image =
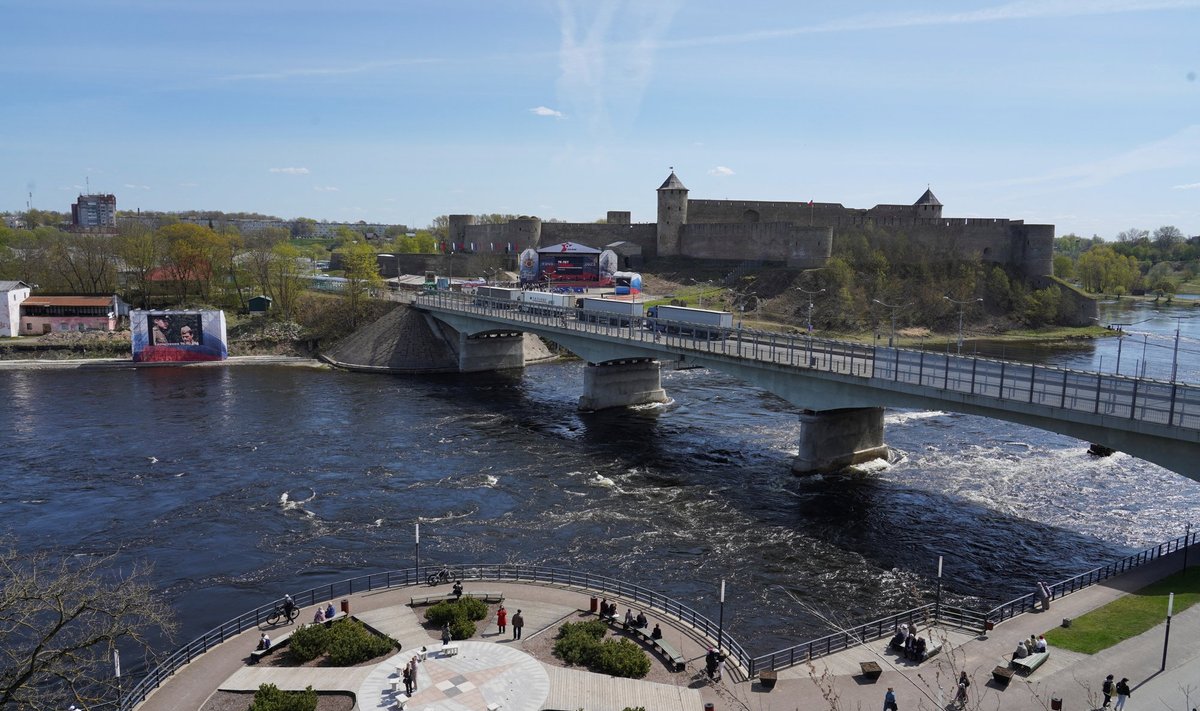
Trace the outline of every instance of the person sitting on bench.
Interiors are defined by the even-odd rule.
[[[315,624],[322,624],[325,620],[324,610],[318,605],[314,613],[313,622]]]
[[[645,629],[648,625],[648,619],[640,610],[636,617],[636,627],[639,629]]]
[[[913,660],[919,662],[924,660],[927,647],[927,643],[924,637],[918,637],[913,647]]]
[[[461,598],[463,593],[463,588],[462,581],[460,580],[453,583],[452,593],[455,597],[457,599]]]
[[[264,651],[270,649],[271,641],[268,635],[264,631],[261,635],[259,643],[256,649]]]
[[[635,623],[635,620],[633,615],[631,609],[627,608],[626,614],[624,618],[624,628],[629,629],[633,627]]]
[[[1013,659],[1021,659],[1026,657],[1030,654],[1024,640],[1020,640],[1017,644],[1016,648],[1013,653]]]
[[[896,634],[893,637],[889,643],[889,648],[904,649],[906,640],[908,636],[908,628],[905,623],[901,623],[897,628]]]
[[[660,627],[658,623],[656,623],[651,633],[651,639],[657,640],[662,639],[662,632]]]
[[[332,620],[336,615],[336,611],[332,602],[330,602],[327,606],[325,610],[325,616],[324,614],[326,620]]]

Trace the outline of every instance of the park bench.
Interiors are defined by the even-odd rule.
[[[424,596],[410,597],[410,606],[414,606],[430,604],[447,601],[452,601],[458,598],[452,593]],[[485,602],[503,602],[505,595],[501,592],[483,592],[474,591],[463,593],[463,597],[478,599]]]
[[[266,649],[256,649],[251,653],[250,658],[251,663],[257,663],[261,658],[282,647],[288,644],[293,631],[290,631],[271,641],[271,645]]]
[[[1029,675],[1044,663],[1049,658],[1050,652],[1033,653],[1026,657],[1018,659],[1013,659],[1011,663],[1014,668],[1022,671],[1025,675]]]
[[[626,631],[646,644],[659,653],[669,664],[672,670],[677,672],[683,670],[685,665],[685,658],[671,645],[663,639],[654,639],[651,635],[651,630],[644,628],[629,627]],[[612,624],[618,624],[614,618],[606,618]],[[623,627],[623,623],[619,623]]]

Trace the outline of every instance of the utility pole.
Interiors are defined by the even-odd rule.
[[[962,354],[964,313],[966,305],[976,303],[982,302],[983,298],[979,298],[964,300],[955,300],[948,296],[943,296],[944,299],[959,306],[960,313],[957,346],[958,355]]]
[[[896,320],[896,314],[897,310],[911,305],[911,302],[904,304],[900,304],[896,305],[888,304],[878,299],[873,299],[873,302],[885,307],[891,309],[891,332],[889,337],[888,348],[894,347],[894,343]]]

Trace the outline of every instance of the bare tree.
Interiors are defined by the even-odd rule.
[[[151,652],[151,639],[170,638],[176,629],[171,608],[154,594],[146,567],[137,566],[126,575],[114,573],[115,555],[86,559],[69,558],[55,561],[42,554],[22,553],[11,539],[0,540],[0,709],[29,709],[36,711],[64,708],[67,703],[91,705],[117,697],[110,659],[114,648]]]

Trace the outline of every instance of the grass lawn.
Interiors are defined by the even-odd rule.
[[[1045,633],[1048,644],[1080,653],[1093,654],[1124,640],[1138,635],[1165,621],[1169,592],[1175,592],[1174,614],[1177,614],[1200,601],[1200,567],[1191,567],[1185,572],[1179,572],[1072,620],[1071,627],[1053,629]]]

